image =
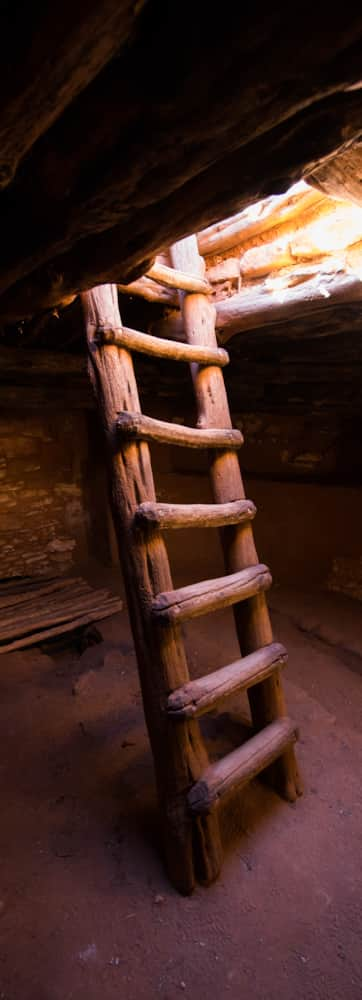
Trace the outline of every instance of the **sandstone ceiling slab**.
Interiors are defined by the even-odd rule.
[[[362,141],[350,144],[345,150],[329,158],[306,177],[308,184],[313,185],[324,193],[336,198],[347,198],[362,207]]]
[[[234,4],[225,19],[210,3],[173,5],[159,0],[150,0],[137,16],[133,35],[127,44],[122,43],[134,26],[127,2],[123,6],[125,29],[117,22],[118,53],[100,72],[85,73],[82,92],[58,106],[55,122],[47,128],[44,108],[39,107],[43,133],[28,150],[13,180],[1,194],[2,240],[0,275],[0,315],[11,320],[31,315],[86,287],[107,280],[125,281],[146,271],[153,254],[187,232],[194,231],[269,193],[281,191],[324,158],[352,141],[360,130],[362,92],[355,88],[360,76],[362,17],[349,2],[337,9],[306,3],[297,19],[285,2],[261,15],[260,10]],[[22,128],[21,101],[19,97],[19,119],[13,121],[14,136]],[[44,46],[50,29],[44,4]],[[21,77],[25,95],[30,85],[26,69]],[[42,19],[37,17],[38,40],[42,37]],[[109,19],[115,15],[109,0]]]
[[[102,0],[101,4],[88,0],[76,3],[72,0],[64,0],[58,10],[51,4],[36,0],[26,6],[15,1],[1,4],[0,24],[0,188],[5,187],[12,181],[21,160],[39,138],[116,53],[131,33],[144,0],[136,4],[131,0]]]

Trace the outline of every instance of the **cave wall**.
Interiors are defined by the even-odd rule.
[[[234,423],[242,428],[245,440],[240,456],[248,496],[258,504],[255,530],[260,559],[270,564],[276,585],[329,588],[362,599],[362,527],[360,515],[361,457],[359,443],[361,417],[355,380],[360,378],[360,360],[351,348],[347,363],[345,340],[329,356],[329,366],[325,360],[332,343],[320,342],[308,369],[309,343],[285,346],[280,352],[277,339],[267,350],[254,338],[231,350],[231,362],[225,372]],[[90,557],[105,565],[118,560],[110,520],[102,432],[81,361],[64,362],[68,375],[60,375],[59,355],[51,375],[49,357],[43,352],[32,352],[33,371],[26,363],[27,352],[14,349],[18,373],[7,357],[8,376],[1,374],[1,393],[7,404],[0,411],[0,576],[76,571]],[[186,366],[171,365],[138,358],[136,364],[144,413],[189,424],[194,420],[191,380]],[[161,501],[200,502],[209,498],[206,455],[202,452],[153,446],[152,453],[157,491]],[[185,583],[223,571],[216,532],[199,533],[175,532],[168,539],[175,579]],[[47,361],[46,374],[41,374],[39,353]]]
[[[362,537],[360,468],[350,476],[351,464],[347,458],[357,443],[349,435],[350,423],[343,424],[333,411],[318,419],[306,404],[303,413],[258,410],[232,413],[233,424],[242,427],[245,440],[239,455],[247,496],[256,503],[257,511],[254,528],[259,557],[271,567],[274,585],[331,590],[362,601]],[[160,500],[189,503],[211,501],[206,453],[188,449],[151,446],[157,494]],[[222,573],[222,559],[216,531],[182,532],[168,532],[167,540],[175,579],[179,585]],[[144,398],[144,410],[151,415],[188,423],[190,419],[192,400],[184,393],[176,393],[172,406],[159,392],[157,399],[150,394]],[[356,458],[360,463],[360,451],[357,447]]]
[[[105,565],[116,559],[106,488],[106,478],[101,432],[95,413],[72,411],[66,414],[44,411],[0,411],[0,576],[56,574],[75,572],[92,557]],[[260,558],[271,566],[275,585],[331,589],[362,600],[362,525],[360,515],[361,494],[358,487],[340,484],[278,479],[272,441],[278,427],[266,418],[264,448],[251,439],[250,427],[260,436],[260,414],[254,418],[259,423],[257,432],[249,416],[243,422],[246,441],[241,457],[247,494],[257,504],[258,512],[254,527]],[[182,502],[207,502],[210,497],[206,457],[198,452],[153,446],[152,454],[157,492],[160,499]],[[168,542],[175,581],[185,584],[222,571],[222,558],[216,532],[169,532]]]
[[[88,548],[88,533],[89,523],[85,473],[88,452],[86,418],[82,411],[23,410],[0,410],[0,577],[49,574],[54,575],[70,571],[85,558]]]
[[[271,567],[275,586],[331,590],[362,601],[362,525],[360,516],[361,494],[360,488],[303,482],[284,482],[244,475],[246,494],[257,505],[257,514],[254,523],[255,538],[260,559]],[[222,573],[222,559],[216,531],[192,531],[192,538],[189,531],[169,532],[167,541],[176,582],[181,585]],[[154,463],[158,497],[163,501],[185,502],[208,502],[211,498],[207,474],[197,470],[197,459],[193,458],[193,470],[187,471],[187,455],[174,459],[170,453],[168,469],[165,455]]]

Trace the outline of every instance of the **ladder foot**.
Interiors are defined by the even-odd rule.
[[[262,776],[262,780],[271,788],[283,799],[293,805],[303,793],[304,789],[295,754],[294,747],[290,746],[282,756],[266,769]]]
[[[206,816],[190,816],[184,799],[177,810],[163,810],[163,851],[167,873],[170,880],[175,889],[182,895],[187,896],[193,893],[197,883],[204,885],[210,885],[217,879],[220,873],[222,864],[222,850],[217,809],[212,809]]]
[[[211,885],[218,877],[221,870],[223,858],[223,854],[220,836],[219,822],[217,813],[217,809],[213,809],[207,816],[195,816],[193,819],[195,836],[194,844],[195,873],[199,884],[206,886]]]

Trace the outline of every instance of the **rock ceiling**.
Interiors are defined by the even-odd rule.
[[[40,314],[81,289],[106,280],[126,283],[146,272],[153,257],[180,236],[202,228],[262,198],[282,192],[304,175],[327,194],[359,199],[361,176],[360,166],[362,15],[357,5],[304,4],[295,11],[286,3],[265,7],[232,3],[225,17],[216,5],[186,1],[177,5],[161,0],[107,0],[76,3],[65,0],[59,9],[41,0],[25,6],[16,1],[3,3],[0,15],[0,200],[2,227],[0,282],[0,322],[11,322]]]

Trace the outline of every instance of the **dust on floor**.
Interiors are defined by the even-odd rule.
[[[126,611],[99,625],[104,641],[80,655],[74,650],[46,654],[35,648],[0,658],[1,785],[0,1000],[173,1000],[181,995],[196,1000],[249,997],[266,1000],[357,1000],[362,994],[361,776],[362,772],[361,682],[362,646],[360,605],[333,595],[306,595],[275,589],[272,594],[276,637],[285,642],[291,655],[286,685],[289,713],[300,725],[298,755],[306,783],[305,797],[292,807],[257,782],[223,811],[225,861],[220,881],[183,899],[169,886],[159,854],[152,763],[146,735],[135,660]],[[207,618],[188,631],[187,639],[194,675],[227,663],[237,652],[228,613]],[[236,700],[208,723],[207,733],[212,753],[234,744],[239,719],[246,711]]]

